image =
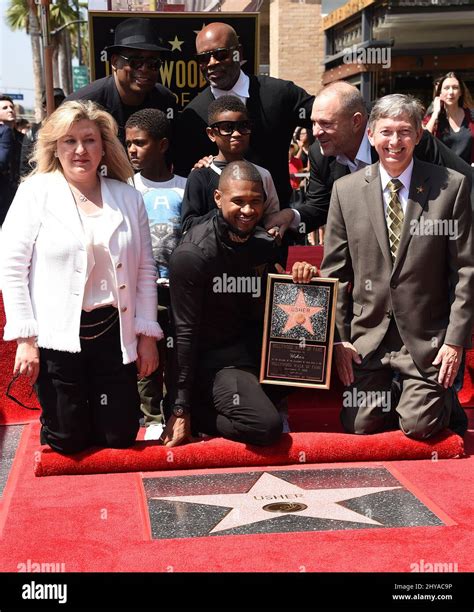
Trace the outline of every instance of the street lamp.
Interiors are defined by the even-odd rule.
[[[77,34],[78,50],[78,59],[79,65],[83,65],[82,51],[81,32],[81,28],[79,23],[78,28]],[[80,21],[81,19],[81,15],[80,11],[79,0],[76,0],[75,5],[78,20]]]
[[[53,46],[51,43],[51,36],[49,18],[49,14],[50,0],[40,0],[42,42],[43,46],[44,69],[45,81],[46,101],[47,117],[54,111],[54,95],[53,72]]]

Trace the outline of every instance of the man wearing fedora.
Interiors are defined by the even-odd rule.
[[[125,143],[125,125],[128,119],[134,112],[146,108],[158,109],[166,113],[168,119],[173,120],[176,115],[176,98],[170,90],[157,82],[161,63],[161,55],[163,51],[170,51],[163,44],[156,31],[151,19],[139,18],[131,18],[123,21],[115,29],[114,45],[106,47],[107,55],[112,67],[112,75],[97,80],[69,95],[66,100],[90,100],[98,103],[114,117],[119,127],[119,138]]]

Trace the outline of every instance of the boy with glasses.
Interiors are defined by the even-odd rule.
[[[209,167],[196,169],[190,175],[187,182],[182,208],[182,230],[186,231],[195,225],[209,219],[217,214],[217,209],[214,198],[222,171],[229,162],[243,160],[248,148],[252,127],[244,104],[234,96],[222,96],[209,105],[207,134],[210,140],[218,146],[218,155],[213,158]],[[264,218],[268,215],[279,211],[279,202],[274,183],[269,171],[262,167],[254,164],[262,178],[265,193]]]
[[[145,108],[159,109],[165,113],[169,121],[176,117],[176,100],[174,95],[169,89],[158,83],[159,71],[162,61],[161,57],[162,53],[170,50],[163,46],[151,19],[131,18],[120,23],[115,30],[114,44],[105,48],[112,67],[112,75],[95,81],[69,95],[66,100],[91,100],[98,103],[114,117],[118,124],[120,140],[125,144],[125,122],[135,112]]]

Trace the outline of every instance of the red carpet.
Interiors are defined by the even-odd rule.
[[[286,267],[286,271],[290,272],[294,263],[297,261],[305,261],[315,266],[320,270],[323,257],[323,246],[294,246],[289,248]]]
[[[63,563],[65,572],[302,572],[410,572],[412,562],[456,562],[460,572],[472,571],[472,501],[470,493],[474,485],[474,458],[439,461],[427,460],[363,464],[343,464],[349,467],[385,467],[405,484],[444,521],[445,526],[306,532],[152,540],[140,474],[106,474],[49,478],[35,478],[32,470],[38,443],[37,426],[28,425],[9,483],[8,507],[0,521],[0,529],[3,533],[0,542],[0,572],[18,572],[18,564],[27,562]],[[206,470],[204,474],[239,473],[246,471],[242,468],[227,470]],[[191,475],[189,472],[154,474],[163,478]],[[474,438],[472,433],[466,438],[466,445],[472,453]],[[296,470],[313,469],[308,464]],[[388,609],[380,600],[379,610]],[[271,470],[290,469],[276,467]]]
[[[271,533],[248,535],[229,535],[153,540],[143,481],[140,473],[121,473],[35,478],[34,465],[39,460],[43,469],[54,453],[39,454],[39,423],[32,423],[25,427],[0,505],[0,572],[11,572],[14,579],[26,564],[45,564],[63,572],[115,572],[117,584],[108,582],[108,576],[100,576],[101,584],[97,591],[107,598],[122,592],[119,587],[124,582],[131,598],[140,592],[140,604],[156,602],[165,591],[176,597],[176,583],[153,588],[152,578],[164,580],[185,572],[206,572],[193,586],[191,575],[177,596],[181,602],[187,592],[197,599],[203,583],[213,588],[213,573],[254,572],[292,572],[295,582],[285,589],[285,575],[274,576],[272,584],[261,585],[259,576],[250,575],[266,604],[270,595],[291,599],[287,609],[300,609],[302,602],[299,577],[306,573],[313,600],[319,602],[335,597],[339,584],[333,582],[332,572],[354,573],[359,589],[352,591],[345,581],[340,588],[354,598],[351,609],[406,609],[402,604],[390,604],[391,584],[380,598],[374,598],[374,587],[387,573],[402,572],[400,584],[417,582],[448,583],[459,577],[469,583],[466,573],[473,570],[472,492],[474,485],[474,432],[470,431],[465,438],[466,457],[459,460],[436,461],[436,456],[428,453],[426,459],[312,465],[308,462],[290,467],[271,467],[274,472],[292,470],[304,476],[306,470],[385,468],[442,520],[443,525]],[[290,399],[290,422],[293,430],[322,432],[320,436],[340,431],[338,390],[335,386],[330,392],[299,391]],[[209,477],[218,474],[241,475],[249,471],[264,472],[267,468],[221,468],[187,471],[181,465],[181,471],[146,472],[146,477],[155,477],[164,482],[179,476],[193,478],[197,473]],[[0,341],[0,420],[15,419],[15,407],[5,405],[3,380],[11,370],[11,363],[5,371],[4,346]],[[422,564],[455,564],[457,575],[441,576],[432,574],[411,576],[413,566]],[[235,600],[242,594],[252,602],[240,579],[230,574],[232,580],[238,579],[240,588],[229,590]],[[459,438],[452,436],[439,442],[446,449],[460,448]],[[77,590],[70,588],[68,604],[79,609],[88,609],[86,605],[76,607]],[[79,591],[91,598],[87,575],[82,576]],[[151,444],[140,444],[135,451],[141,458],[152,450]],[[1,587],[3,599],[13,590],[8,575]],[[131,587],[121,572],[137,572],[137,581]],[[300,433],[281,441],[288,445],[292,439],[309,441],[308,434]],[[271,450],[243,448],[245,453],[257,455]],[[220,440],[212,440],[195,445],[201,451]],[[22,422],[31,415],[20,408],[16,417]],[[441,609],[461,609],[454,600]],[[174,450],[168,457],[176,458],[178,452],[190,452],[183,448]],[[464,401],[474,401],[471,385]],[[408,440],[392,438],[393,446]],[[33,580],[35,576],[22,574],[20,579]],[[57,608],[56,602],[52,602],[43,609]],[[8,609],[25,609],[25,604],[9,608]],[[430,609],[439,609],[436,603],[430,602]],[[124,609],[124,603],[120,602],[115,609]],[[384,446],[373,437],[381,451]],[[101,609],[111,608],[109,600]],[[312,453],[318,449],[310,447],[307,452]],[[325,582],[318,588],[318,579]]]
[[[0,425],[19,424],[35,421],[39,418],[40,411],[30,411],[20,406],[6,397],[5,393],[8,385],[12,378],[15,355],[17,346],[16,342],[3,342],[3,334],[5,323],[5,316],[3,304],[3,298],[0,290]],[[15,383],[12,389],[13,395],[27,406],[39,408],[39,405],[35,393],[31,393],[31,387],[27,382],[26,377],[20,377]]]
[[[459,399],[461,403],[465,407],[474,407],[474,350],[472,349],[466,352],[466,366],[464,378],[463,387],[459,394]]]
[[[400,430],[368,436],[359,436],[335,433],[299,433],[285,434],[278,443],[270,447],[261,448],[217,438],[171,449],[159,446],[152,442],[138,442],[132,449],[101,449],[67,457],[48,449],[43,450],[35,467],[35,475],[40,476],[126,472],[133,472],[254,466],[311,464],[356,461],[388,461],[406,459],[428,459],[436,455],[438,459],[456,458],[462,456],[464,451],[463,441],[459,436],[446,432],[426,442],[410,440]]]

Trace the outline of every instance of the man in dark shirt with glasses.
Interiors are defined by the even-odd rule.
[[[164,47],[150,19],[138,18],[131,18],[120,23],[115,30],[114,45],[105,48],[112,67],[113,75],[97,80],[69,95],[65,100],[91,100],[98,103],[114,117],[118,124],[120,141],[125,142],[125,125],[129,117],[137,111],[146,108],[158,109],[164,112],[169,120],[173,121],[176,116],[176,98],[170,90],[157,82],[158,78],[162,52],[170,50]]]

